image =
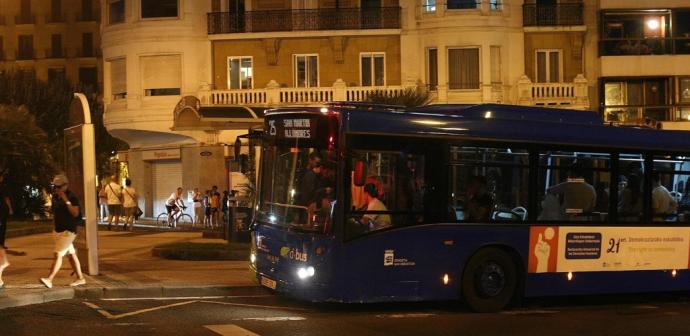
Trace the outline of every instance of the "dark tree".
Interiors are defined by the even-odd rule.
[[[397,105],[407,107],[416,107],[426,105],[430,102],[431,98],[429,92],[420,88],[415,88],[411,87],[406,89],[401,93],[389,93],[385,91],[378,90],[369,94],[367,98],[367,102],[390,105]]]

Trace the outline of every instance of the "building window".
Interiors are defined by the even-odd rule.
[[[435,12],[436,10],[436,0],[423,0],[423,5],[422,3],[423,11],[426,12]]]
[[[503,10],[502,9],[502,4],[500,0],[489,0],[489,6],[490,10],[497,11]]]
[[[18,35],[18,47],[17,60],[29,60],[34,58],[33,39],[33,35]]]
[[[83,33],[82,36],[82,52],[81,56],[84,57],[93,57],[94,55],[93,38],[93,34],[91,33]]]
[[[428,87],[430,91],[436,91],[438,84],[438,53],[436,48],[428,48],[427,65],[427,79]]]
[[[79,84],[84,88],[90,88],[94,90],[98,90],[98,82],[97,67],[79,67]]]
[[[64,81],[66,78],[65,73],[65,69],[61,67],[59,68],[49,68],[48,71],[48,81],[51,82],[55,82]]]
[[[481,0],[448,0],[447,3],[447,9],[475,9],[480,8],[481,4]]]
[[[670,86],[671,80],[667,77],[659,78],[633,78],[621,80],[619,79],[602,79],[604,94],[604,110],[605,120],[608,122],[656,127],[658,121],[667,121],[672,120],[672,116],[671,112],[673,108],[670,103]]]
[[[121,58],[109,62],[110,66],[111,91],[113,100],[117,100],[126,98],[127,93],[126,82],[126,58]]]
[[[108,0],[108,24],[116,24],[125,22],[125,0]]]
[[[491,46],[490,49],[491,71],[491,84],[498,84],[502,83],[501,54],[501,46]]]
[[[5,59],[4,48],[4,43],[3,36],[0,36],[0,60],[4,60]]]
[[[16,21],[17,24],[30,24],[34,23],[34,18],[31,12],[31,0],[21,0],[20,7],[20,15],[16,17],[15,21]]]
[[[93,9],[93,0],[82,0],[81,3],[81,17],[82,21],[92,21],[94,20]]]
[[[555,83],[563,81],[562,60],[562,50],[539,49],[535,51],[535,78],[537,83]]]
[[[294,69],[293,73],[295,81],[294,87],[319,87],[318,64],[318,55],[294,55],[293,62]]]
[[[174,18],[178,17],[178,0],[141,0],[141,18],[168,18],[172,17]]]
[[[49,22],[61,22],[62,20],[62,5],[61,7],[62,1],[60,0],[51,0],[51,13],[49,18]]]
[[[228,89],[253,89],[253,61],[251,57],[228,57]]]
[[[600,54],[605,56],[622,55],[642,55],[657,54],[690,53],[690,44],[686,45],[690,40],[690,27],[680,22],[679,27],[671,31],[671,27],[675,25],[671,20],[671,11],[665,10],[663,11],[641,11],[607,12],[602,14],[602,26],[601,31]],[[689,18],[684,16],[682,11],[676,17],[682,20]]]
[[[480,88],[479,71],[479,48],[453,48],[448,50],[449,89],[476,90]]]
[[[53,34],[51,37],[51,57],[54,58],[59,58],[64,57],[62,47],[62,36],[59,34]]]
[[[362,86],[385,86],[385,53],[362,53],[360,56],[361,82]]]
[[[180,95],[181,91],[181,55],[161,55],[159,56],[149,56],[141,57],[140,62],[142,67],[143,85],[145,96],[161,96]]]

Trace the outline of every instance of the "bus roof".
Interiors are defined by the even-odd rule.
[[[586,146],[637,152],[644,151],[690,152],[690,132],[662,130],[643,128],[610,126],[605,124],[597,112],[589,111],[522,106],[494,104],[464,105],[433,105],[407,109],[397,109],[369,104],[351,105],[342,104],[329,106],[347,117],[343,117],[347,132],[381,135],[404,135],[491,140],[508,142],[535,143]],[[278,113],[319,112],[321,108],[301,107],[270,110],[267,114]]]

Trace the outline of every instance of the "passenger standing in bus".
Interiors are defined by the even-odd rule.
[[[466,219],[471,222],[487,222],[490,220],[493,208],[494,200],[488,192],[487,189],[487,180],[482,176],[471,176],[467,191],[467,212]]]
[[[300,178],[298,193],[296,197],[296,204],[309,207],[312,203],[316,202],[317,193],[323,186],[321,175],[323,166],[322,157],[316,152],[312,152],[309,156],[309,160],[308,165]]]
[[[641,191],[640,178],[636,175],[632,174],[626,179],[627,183],[620,183],[624,188],[619,192],[618,213],[619,217],[623,220],[630,221],[637,221],[642,211],[642,203],[643,199]]]
[[[388,210],[384,203],[378,199],[378,192],[376,187],[373,183],[369,183],[364,186],[364,190],[366,205],[366,211],[388,211]],[[363,215],[361,221],[363,225],[368,225],[370,231],[372,230],[376,230],[391,226],[392,223],[390,215],[378,213],[368,213]]]
[[[678,207],[678,203],[671,195],[667,188],[661,184],[660,180],[660,176],[658,172],[654,172],[653,175],[654,187],[652,191],[652,208],[654,220],[664,220],[666,216],[671,215],[676,213]]]
[[[585,181],[581,164],[575,162],[571,167],[568,178],[566,181],[547,189],[548,193],[554,194],[562,196],[562,213],[566,219],[578,219],[577,216],[585,215],[591,212],[596,203],[596,192],[593,186]]]

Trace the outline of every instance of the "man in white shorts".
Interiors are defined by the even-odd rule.
[[[81,270],[81,266],[74,247],[73,243],[76,236],[76,228],[81,219],[81,215],[79,205],[79,200],[72,192],[68,190],[68,180],[66,176],[62,175],[57,175],[53,180],[52,208],[53,212],[55,228],[54,235],[55,245],[53,262],[50,275],[46,278],[40,278],[40,282],[48,288],[52,288],[52,282],[62,265],[62,258],[67,254],[73,270],[78,278],[69,286],[77,286],[84,285],[86,282]]]

